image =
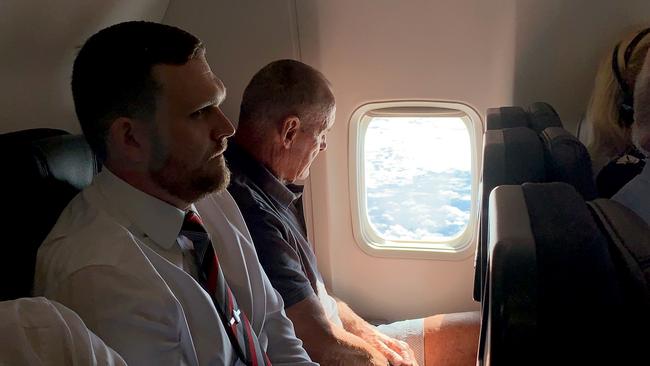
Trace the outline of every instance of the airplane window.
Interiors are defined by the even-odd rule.
[[[353,114],[351,136],[353,162],[351,174],[352,191],[356,193],[357,212],[355,234],[358,242],[375,254],[388,251],[419,251],[457,253],[466,251],[476,233],[476,202],[478,183],[477,155],[481,130],[479,117],[472,109],[460,104],[428,102],[394,102],[389,104],[375,103],[361,107]]]
[[[364,155],[366,208],[370,225],[384,239],[402,241],[445,241],[459,236],[467,228],[471,207],[471,150],[468,130],[461,118],[454,117],[375,117],[370,120],[366,133]]]

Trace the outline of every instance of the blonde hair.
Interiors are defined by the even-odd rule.
[[[625,59],[625,53],[632,40],[641,32],[634,32],[622,40],[619,44],[616,56],[613,50],[604,57],[599,67],[584,121],[593,128],[593,138],[588,147],[590,153],[594,161],[604,160],[608,161],[624,152],[633,145],[631,135],[631,127],[622,124],[619,110],[624,98],[623,91],[614,74],[613,67],[613,57],[617,58],[620,74],[630,93],[634,90],[635,81],[642,67],[650,45],[650,35],[645,35],[633,49],[626,66]]]
[[[635,102],[634,117],[634,122],[632,125],[632,140],[637,149],[646,156],[650,156],[650,69],[650,52],[645,58],[645,63],[636,80],[634,95]]]

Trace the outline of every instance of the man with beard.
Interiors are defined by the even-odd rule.
[[[632,136],[633,142],[636,148],[648,158],[650,150],[650,53],[647,53],[643,67],[635,83],[634,98],[634,122],[632,125]],[[619,202],[634,211],[650,225],[650,164],[646,163],[641,173],[631,180],[618,192],[611,198]]]
[[[178,28],[149,22],[126,22],[109,27],[92,36],[83,46],[74,62],[72,85],[76,111],[85,136],[104,167],[92,184],[69,203],[38,252],[34,292],[55,300],[74,310],[93,331],[132,365],[270,365],[312,365],[283,310],[283,304],[260,266],[249,234],[235,203],[225,190],[230,177],[222,155],[234,128],[218,107],[227,94],[224,85],[212,72],[206,60],[204,47],[196,37]]]

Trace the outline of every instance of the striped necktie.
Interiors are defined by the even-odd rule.
[[[223,323],[232,345],[240,359],[247,365],[254,366],[260,366],[271,365],[266,353],[262,349],[246,315],[239,309],[236,301],[226,281],[220,266],[210,238],[203,225],[201,218],[194,211],[188,211],[186,215],[179,235],[184,236],[193,243],[196,262],[199,270],[199,281],[202,287],[208,292]]]

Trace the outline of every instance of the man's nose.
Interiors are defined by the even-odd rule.
[[[221,110],[218,110],[218,113],[215,114],[215,118],[214,123],[212,130],[212,138],[217,141],[231,136],[234,134],[235,130],[234,126],[227,117],[223,114]]]

